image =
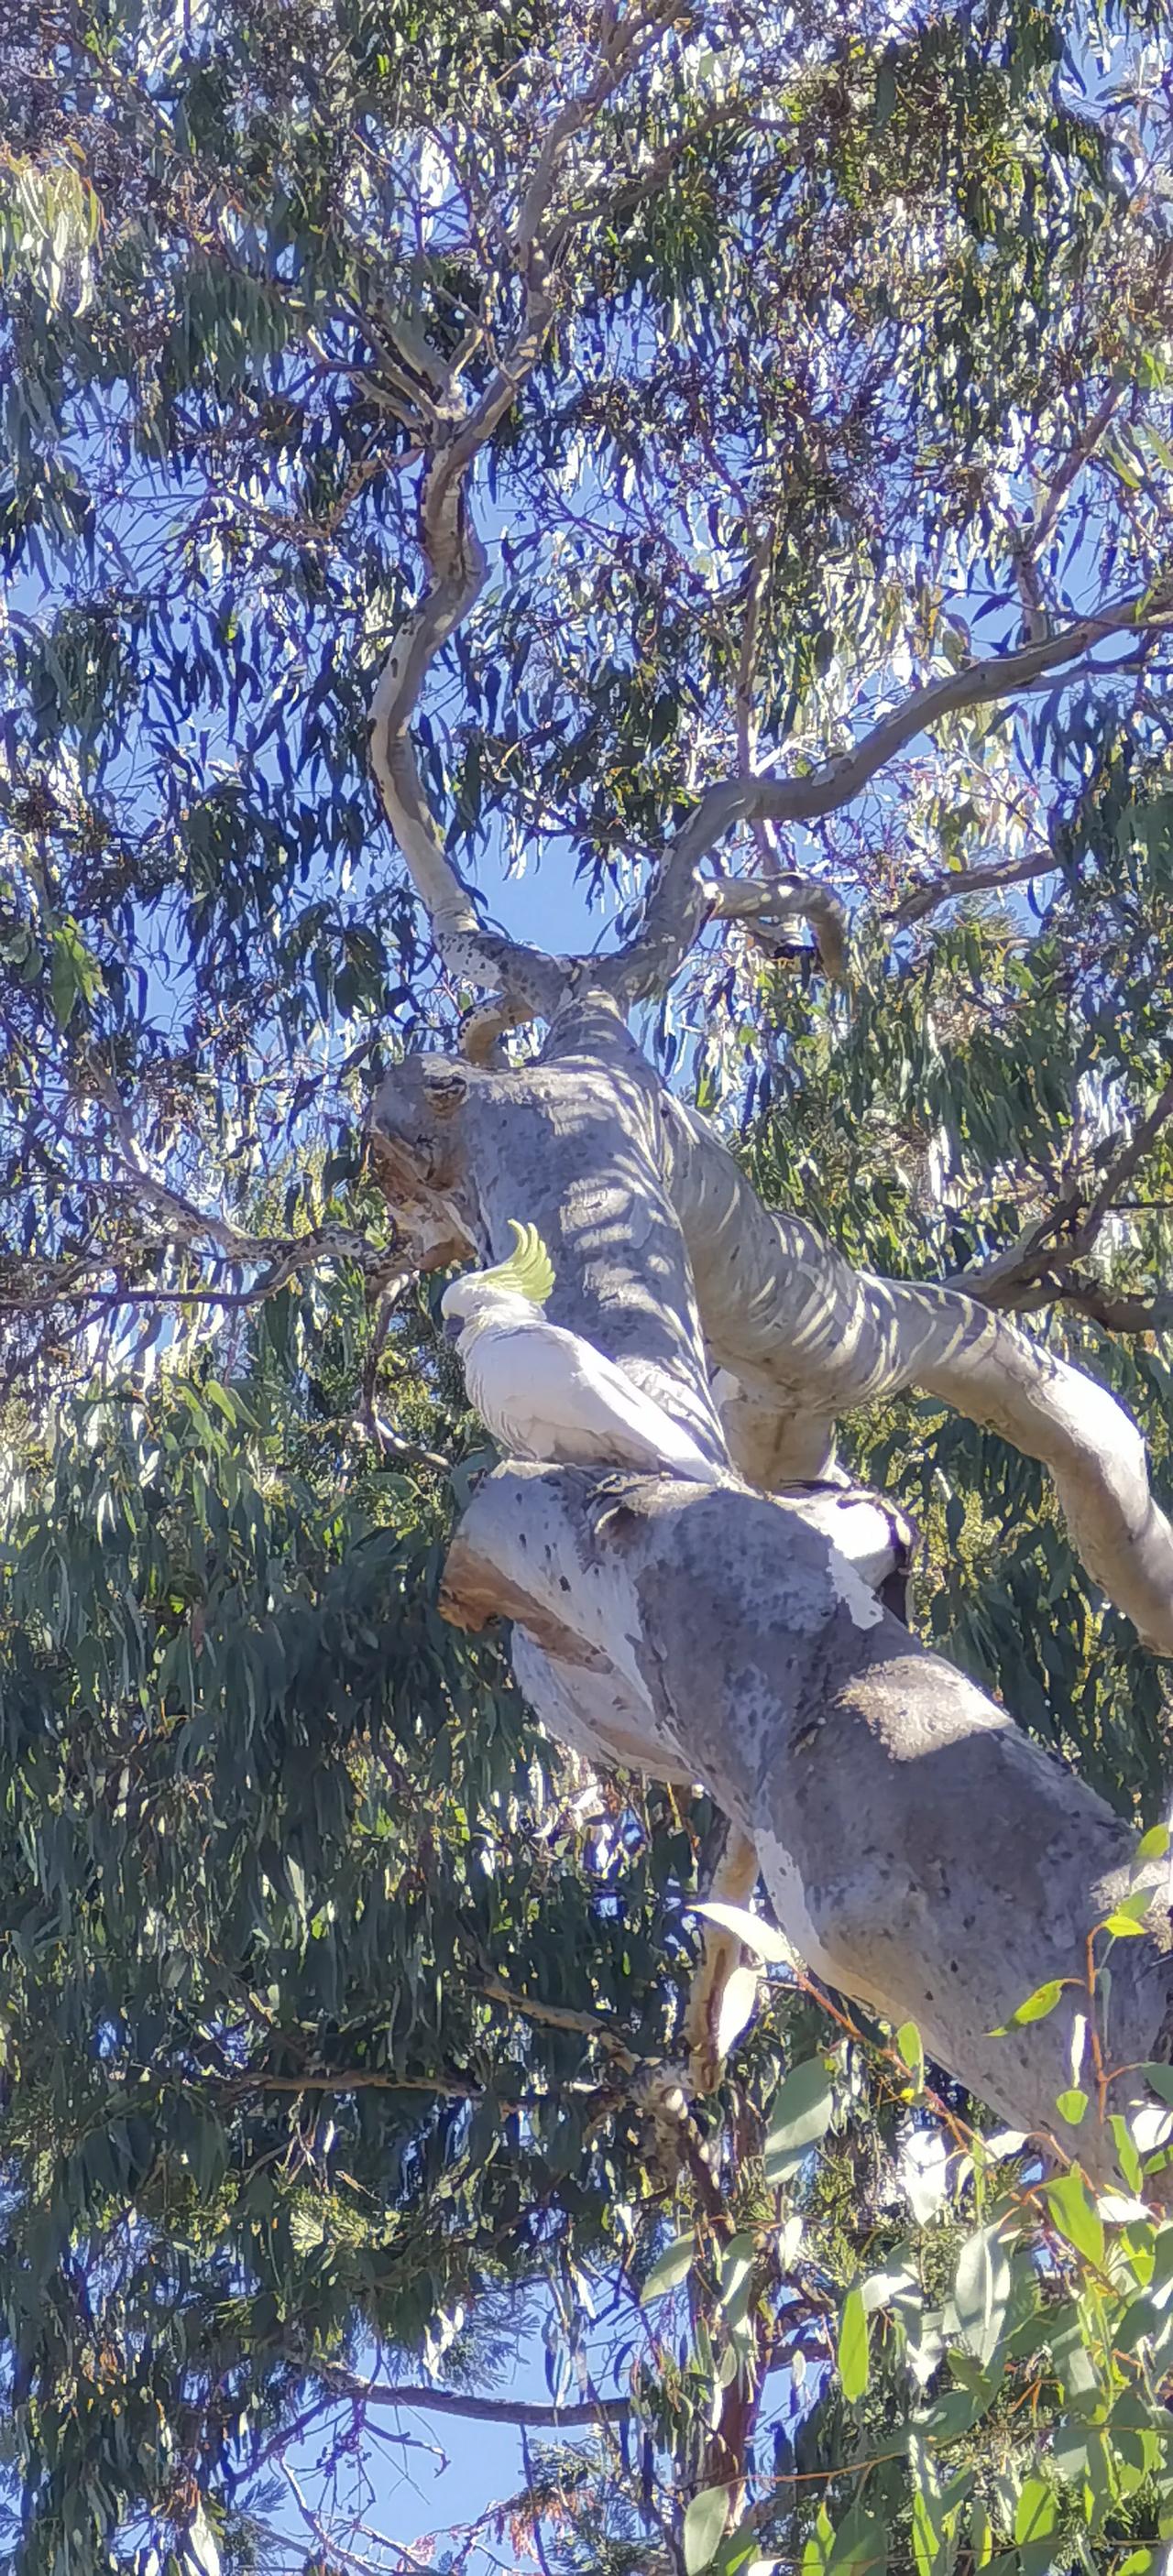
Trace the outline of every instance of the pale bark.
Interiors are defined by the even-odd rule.
[[[815,1972],[895,2019],[916,2019],[931,2051],[1018,2126],[1047,2129],[1065,2082],[1078,1987],[1049,2022],[995,2043],[988,2034],[1038,1982],[1083,1975],[1088,1935],[1126,1885],[1135,1838],[1081,1783],[1033,1746],[972,1683],[921,1647],[874,1596],[901,1553],[898,1515],[834,1488],[771,1500],[731,1480],[716,1489],[563,1468],[513,1468],[497,1472],[473,1499],[450,1556],[446,1605],[466,1625],[511,1618],[518,1681],[553,1733],[595,1759],[704,1783],[755,1847],[784,1932]],[[536,1222],[555,1259],[554,1319],[588,1336],[719,1459],[723,1451],[707,1361],[714,1355],[813,1447],[829,1441],[837,1409],[915,1381],[1048,1457],[1087,1555],[1153,1632],[1169,1617],[1168,1528],[1148,1497],[1140,1440],[1107,1392],[1038,1351],[1002,1319],[953,1294],[858,1277],[811,1229],[767,1213],[705,1125],[666,1096],[613,1009],[598,997],[559,1017],[548,1060],[508,1075],[418,1058],[389,1075],[372,1107],[372,1144],[481,1259],[507,1251],[510,1216]],[[1124,1944],[1114,1987],[1110,2052],[1117,2065],[1169,2054],[1167,1915],[1154,1912],[1154,1940]],[[1112,2169],[1105,2131],[1087,2132],[1078,2151],[1099,2175]],[[796,1441],[757,1467],[796,1468]]]
[[[818,1472],[837,1415],[905,1389],[918,1388],[996,1432],[1049,1468],[1077,1550],[1092,1575],[1158,1654],[1173,1655],[1173,1529],[1151,1496],[1143,1440],[1122,1405],[1091,1377],[1033,1343],[1012,1323],[957,1290],[859,1273],[804,1221],[765,1210],[734,1162],[698,1114],[669,1099],[663,1117],[671,1148],[670,1189],[689,1252],[706,1338],[716,1363],[738,1381],[750,1406],[760,1397],[775,1445],[769,1483]]]
[[[719,1461],[726,1453],[710,1385],[689,1262],[667,1186],[661,1086],[611,1004],[598,997],[558,1019],[557,1056],[509,1074],[427,1057],[411,1059],[388,1075],[372,1104],[370,1132],[377,1167],[391,1160],[390,1191],[395,1206],[395,1172],[413,1170],[417,1206],[440,1197],[447,1220],[481,1261],[503,1259],[513,1249],[508,1222],[515,1217],[535,1223],[552,1256],[556,1283],[546,1311],[552,1321],[580,1333],[624,1368]]]
[[[448,1616],[477,1627],[494,1600],[533,1633],[556,1627],[563,1649],[562,1679],[612,1666],[643,1721],[646,1764],[694,1773],[753,1842],[783,1932],[813,1972],[892,2019],[915,2018],[928,2049],[1018,2128],[1054,2134],[1101,2181],[1114,2171],[1110,2134],[1096,2122],[1067,2134],[1053,2106],[1070,2079],[1074,2013],[1086,2009],[1086,1936],[1127,1889],[1135,1839],[1100,1799],[1025,1736],[979,1690],[882,1611],[798,1505],[737,1491],[517,1464],[497,1471],[474,1496],[450,1554],[444,1592]],[[1115,2067],[1166,2054],[1173,1985],[1166,1912],[1153,1896],[1155,1940],[1121,1944],[1114,1962],[1109,2043]],[[1074,1980],[1049,2020],[991,2037],[1030,1990],[1056,1976]],[[1118,2110],[1140,2090],[1135,2075],[1120,2076],[1107,2104]]]
[[[1151,1496],[1143,1441],[1124,1409],[1097,1381],[1035,1344],[1012,1323],[956,1290],[859,1273],[805,1221],[767,1211],[703,1118],[665,1093],[611,1007],[597,998],[558,1019],[547,1061],[508,1075],[421,1058],[389,1075],[371,1112],[374,1150],[424,1177],[412,1184],[419,1210],[442,1201],[447,1244],[460,1237],[483,1259],[507,1254],[510,1216],[533,1220],[553,1252],[557,1284],[549,1313],[618,1360],[719,1459],[727,1445],[746,1480],[768,1490],[827,1475],[837,1416],[907,1388],[923,1389],[1048,1466],[1077,1549],[1091,1574],[1157,1653],[1173,1654],[1173,1529]],[[715,1402],[705,1358],[737,1385]]]

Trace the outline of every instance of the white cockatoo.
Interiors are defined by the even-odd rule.
[[[546,1321],[541,1311],[555,1284],[550,1257],[534,1226],[509,1221],[518,1246],[506,1263],[456,1279],[444,1292],[440,1309],[462,1360],[469,1399],[505,1454],[545,1463],[599,1464],[676,1475],[697,1483],[717,1484],[725,1471],[706,1456],[687,1431],[610,1360],[579,1335]]]

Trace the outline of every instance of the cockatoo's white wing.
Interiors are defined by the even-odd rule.
[[[581,1337],[535,1318],[523,1324],[487,1321],[471,1332],[462,1347],[469,1398],[499,1444],[513,1456],[552,1463],[603,1463],[655,1472],[657,1468],[708,1483],[719,1480],[720,1471],[681,1427],[614,1364]]]

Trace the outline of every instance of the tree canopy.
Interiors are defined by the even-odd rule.
[[[907,2025],[891,2030],[789,1964],[768,1978],[713,2096],[688,2105],[675,2082],[721,1820],[699,1790],[591,1771],[535,1730],[497,1637],[460,1637],[438,1609],[444,1550],[486,1457],[407,1228],[381,1197],[366,1116],[377,1081],[422,1046],[520,1066],[556,953],[590,946],[676,1098],[714,1118],[766,1205],[818,1226],[850,1264],[902,1284],[956,1283],[1115,1390],[1144,1431],[1155,1489],[1169,1492],[1173,774],[1168,697],[1173,459],[1170,97],[1160,0],[850,0],[843,9],[435,0],[114,0],[74,13],[10,7],[0,137],[5,573],[0,849],[3,1917],[0,2269],[7,2561],[16,2576],[412,2564],[278,2478],[306,2440],[366,2458],[400,2391],[493,2399],[522,2317],[545,2327],[551,2394],[504,2524],[451,2545],[584,2576],[796,2567],[806,2576],[1156,2567],[1173,2496],[1165,2404],[1173,2230],[1158,2224],[1162,2125],[1120,2134],[1117,2202],[997,2128]],[[1038,1455],[906,1377],[845,1400],[844,1455],[915,1518],[917,1627],[1139,1828],[1161,1862],[1169,1703],[1160,1661],[1076,1550]],[[1113,1967],[1151,1900],[1146,1883],[1089,1949],[1087,2019],[1102,2033]],[[1072,2063],[1064,2120],[1094,2120],[1099,2066]]]

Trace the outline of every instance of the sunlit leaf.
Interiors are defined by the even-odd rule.
[[[710,2566],[725,2531],[728,2509],[727,2493],[723,2487],[712,2487],[694,2495],[685,2511],[682,2530],[682,2545],[686,2576],[699,2576]]]
[[[673,2240],[656,2258],[648,2270],[640,2296],[643,2303],[676,2288],[687,2278],[695,2259],[695,2244],[692,2235],[687,2235]]]
[[[1006,2022],[990,2032],[991,2037],[1005,2036],[1010,2029],[1018,2028],[1046,2018],[1057,2007],[1068,1980],[1049,1980],[1038,1987],[1011,2013]]]
[[[868,2319],[861,2290],[857,2285],[849,2291],[842,2307],[837,2348],[838,2368],[844,2396],[854,2403],[866,2393],[870,2375],[870,2347]]]

